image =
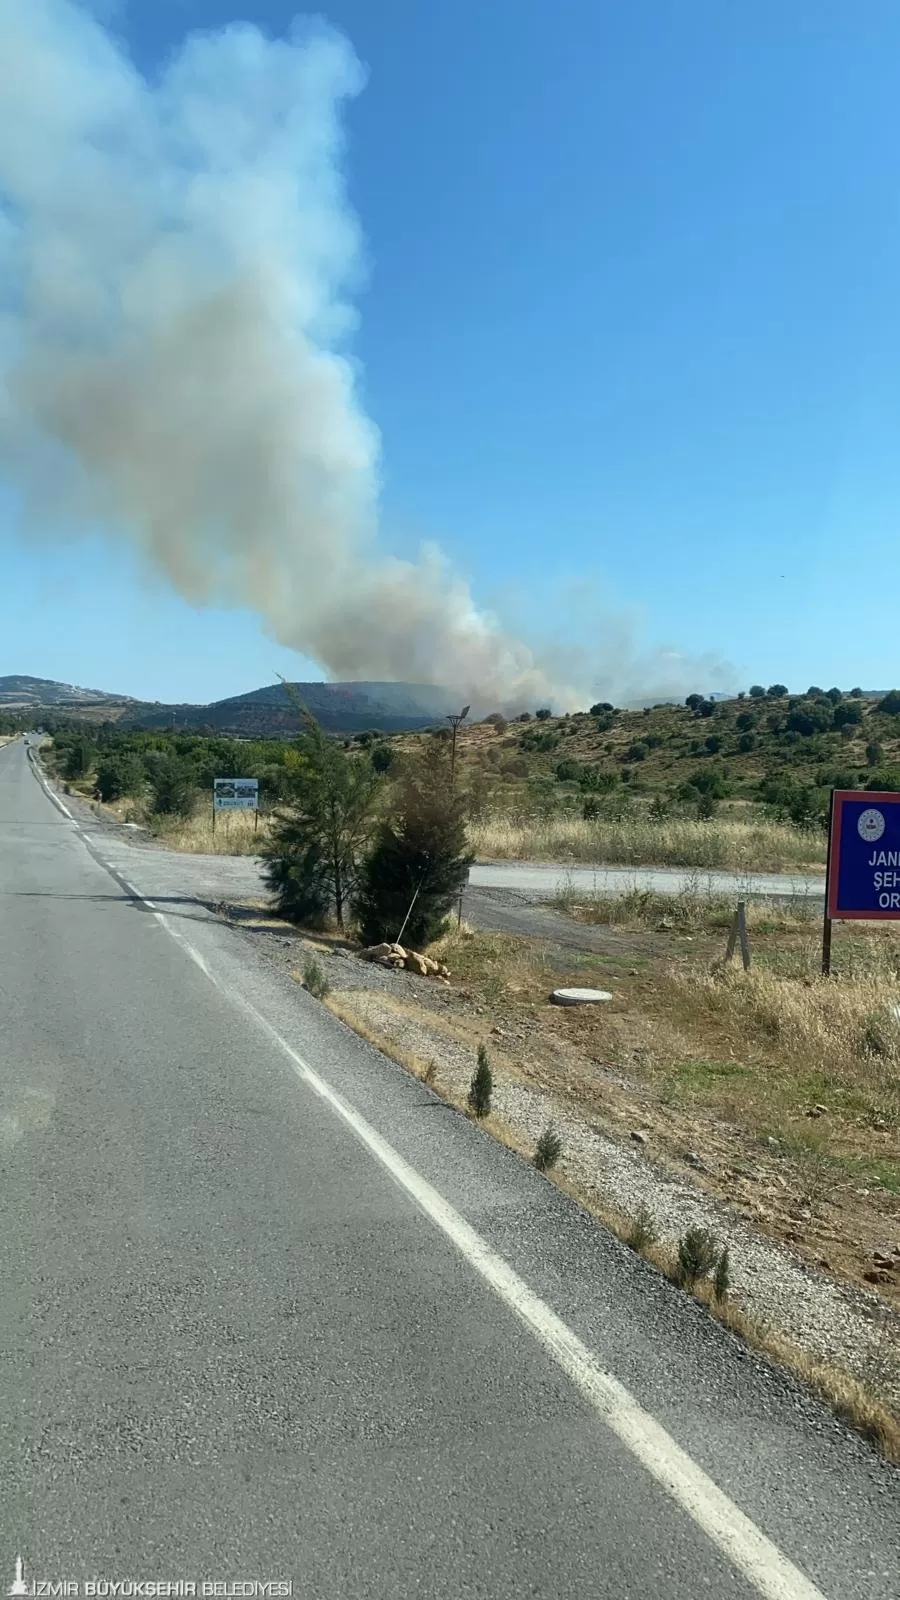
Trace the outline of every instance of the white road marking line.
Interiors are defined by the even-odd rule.
[[[225,991],[232,1002],[245,1012],[289,1059],[298,1077],[327,1103],[501,1299],[519,1317],[648,1473],[766,1600],[827,1600],[823,1594],[706,1474],[620,1382],[602,1368],[585,1345],[439,1193],[359,1113],[305,1062],[262,1013],[231,987]],[[220,986],[200,954],[160,911],[154,915],[215,985]]]
[[[74,822],[75,818],[71,812],[62,801],[50,788],[38,766],[34,758],[29,756],[29,763],[41,786],[54,805],[70,820]]]

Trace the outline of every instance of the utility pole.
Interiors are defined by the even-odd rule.
[[[460,713],[447,715],[445,719],[452,725],[451,765],[450,780],[452,793],[454,782],[457,736],[459,726],[467,717],[471,708],[468,704]]]

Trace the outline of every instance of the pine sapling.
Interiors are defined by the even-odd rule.
[[[726,1300],[731,1287],[730,1270],[730,1257],[727,1245],[721,1252],[716,1265],[713,1283],[714,1293],[716,1301],[721,1304]]]
[[[488,1115],[491,1109],[491,1101],[493,1085],[492,1074],[486,1050],[483,1044],[478,1047],[477,1064],[471,1080],[468,1097],[468,1104],[476,1118],[482,1118]]]
[[[538,1171],[545,1172],[555,1166],[562,1152],[562,1141],[551,1123],[541,1133],[537,1143],[533,1161]]]
[[[689,1291],[693,1289],[698,1280],[707,1277],[716,1265],[719,1254],[714,1238],[708,1230],[698,1227],[689,1228],[680,1240],[675,1273],[676,1281],[680,1287]]]
[[[630,1248],[639,1254],[643,1254],[656,1241],[658,1234],[653,1217],[647,1206],[643,1203],[639,1208],[631,1224],[626,1241]]]

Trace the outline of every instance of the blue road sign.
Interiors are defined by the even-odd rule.
[[[867,919],[900,919],[900,792],[835,791],[833,795],[828,864],[827,917],[837,920]]]

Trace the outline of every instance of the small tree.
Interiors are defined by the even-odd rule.
[[[835,705],[832,718],[834,728],[857,725],[862,722],[863,718],[862,708],[858,702],[851,702],[847,701]]]
[[[481,1044],[478,1048],[476,1067],[471,1080],[468,1096],[468,1104],[476,1118],[480,1119],[488,1115],[491,1109],[493,1083],[492,1074],[485,1046]]]
[[[773,683],[766,692],[769,698],[782,698],[788,695],[788,689],[786,685],[779,683]]]
[[[63,773],[66,779],[76,781],[87,776],[91,769],[94,757],[93,749],[88,740],[80,738],[73,741],[66,752],[63,763]]]
[[[548,1171],[555,1166],[562,1152],[562,1140],[551,1123],[542,1132],[537,1142],[533,1162],[538,1171]]]
[[[360,858],[369,838],[380,780],[367,753],[350,754],[326,735],[314,718],[305,713],[306,731],[300,742],[301,762],[294,772],[292,801],[276,818],[264,855],[266,877],[281,914],[316,926],[333,914],[339,928],[343,928],[346,909],[356,886]]]
[[[547,720],[551,717],[552,713],[550,708],[539,708],[535,714],[537,719],[543,721]]]
[[[373,769],[380,774],[384,774],[391,770],[395,762],[396,752],[391,745],[385,743],[373,746],[371,757]]]
[[[168,755],[154,765],[151,781],[151,809],[159,815],[189,816],[193,809],[196,797],[196,787],[192,769],[174,755]]]
[[[764,686],[758,684],[750,685],[749,693],[750,699],[764,699],[766,696],[766,691]]]
[[[874,709],[881,714],[895,716],[900,715],[900,690],[894,689],[885,694]]]
[[[465,799],[451,787],[449,756],[432,752],[429,758],[408,764],[393,794],[391,811],[377,832],[373,848],[362,869],[355,906],[362,939],[368,944],[397,939],[405,922],[404,938],[414,949],[433,941],[443,930],[448,913],[465,884],[472,857],[467,848],[465,826]]]
[[[875,766],[881,763],[884,757],[884,752],[883,747],[878,741],[872,740],[866,746],[866,757],[867,761],[870,766]]]
[[[692,1290],[699,1279],[707,1277],[716,1264],[719,1254],[715,1239],[709,1231],[700,1227],[691,1227],[680,1239],[674,1277],[679,1286],[687,1290]]]
[[[97,772],[97,788],[101,801],[106,802],[114,801],[123,797],[140,795],[145,785],[145,775],[143,763],[136,753],[127,753],[106,757],[99,762]]]
[[[730,1268],[730,1257],[727,1245],[721,1252],[716,1263],[713,1281],[713,1288],[716,1301],[721,1305],[726,1300],[731,1287]]]

